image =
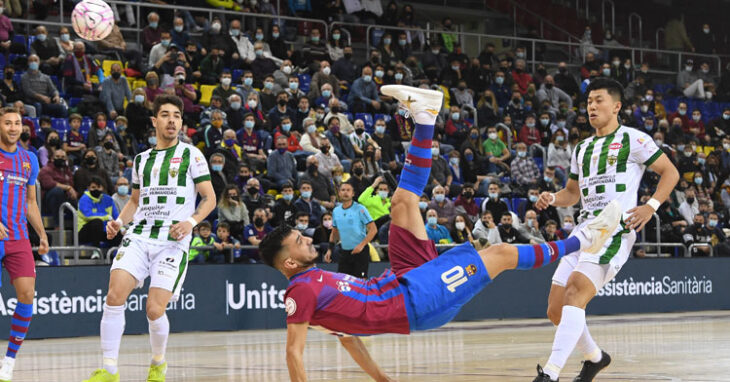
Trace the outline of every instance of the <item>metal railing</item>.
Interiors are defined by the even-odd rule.
[[[661,242],[661,237],[660,239],[661,231],[661,221],[659,215],[656,213],[653,214],[653,219],[655,219],[656,223],[655,231],[656,233],[656,244],[660,244]],[[641,233],[641,236],[642,242],[646,242],[646,234],[647,230],[643,229]],[[646,224],[645,227],[643,228],[646,228]],[[648,226],[648,221],[647,224]]]
[[[633,248],[650,247],[662,247],[681,248],[683,252],[683,257],[692,257],[686,246],[682,243],[654,243],[638,242],[640,243],[635,243]]]
[[[540,144],[535,143],[529,146],[528,150],[530,154],[530,157],[534,157],[534,151],[536,150],[540,150],[542,158],[543,158],[543,166],[547,168],[547,149]]]
[[[658,49],[660,48],[660,40],[659,35],[660,37],[660,32],[666,35],[665,29],[662,27],[660,27],[656,29],[655,34],[655,48]]]
[[[606,26],[606,10],[605,5],[606,3],[610,4],[611,8],[611,33],[615,33],[616,28],[615,27],[615,5],[613,1],[614,0],[602,0],[601,6],[602,20],[602,25],[605,30]]]
[[[702,247],[708,247],[710,248],[709,257],[714,257],[714,248],[711,244],[707,243],[693,243],[687,248],[687,252],[685,256],[686,257],[692,257],[693,251],[695,248]]]
[[[507,140],[507,147],[510,151],[511,150],[513,141],[513,134],[511,128],[503,123],[500,122],[495,126],[498,130],[502,130]]]
[[[512,14],[514,27],[513,28],[513,36],[517,37],[517,13],[518,7],[521,11],[539,19],[539,28],[540,36],[544,38],[544,26],[546,25],[558,31],[567,36],[567,41],[575,40],[575,41],[579,42],[580,38],[574,35],[567,30],[555,24],[550,21],[546,20],[544,16],[529,9],[513,0],[509,0],[512,6]]]
[[[473,125],[471,126],[478,127],[478,121],[477,110],[474,106],[465,104],[461,107],[462,114],[464,110],[473,114]]]
[[[635,12],[631,12],[628,17],[629,41],[633,44],[635,44],[641,47],[642,45],[641,43],[643,35],[643,25],[641,16]],[[633,37],[633,25],[632,20],[637,18],[638,22],[638,37],[634,43]],[[640,54],[641,61],[643,61],[643,50]],[[632,63],[636,61],[632,59]]]
[[[64,233],[65,229],[65,223],[64,212],[67,210],[72,213],[73,222],[72,226],[73,244],[74,247],[78,247],[79,243],[78,232],[78,217],[76,208],[70,203],[66,202],[60,206],[58,214],[61,234],[60,239],[62,246],[66,246],[66,238]]]

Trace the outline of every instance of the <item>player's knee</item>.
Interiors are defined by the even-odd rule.
[[[34,295],[34,290],[30,289],[31,290],[16,291],[18,301],[25,304],[29,304],[33,303]]]
[[[157,304],[148,300],[146,306],[146,312],[148,319],[153,320],[155,320],[161,317],[165,314],[165,311],[166,307],[164,306],[160,306],[160,304]]]
[[[555,325],[559,325],[560,321],[561,321],[562,311],[562,306],[557,306],[554,304],[550,304],[548,307],[547,312],[547,316],[551,322]]]
[[[106,300],[106,304],[110,306],[117,306],[124,305],[126,298],[123,294],[111,288],[108,292]]]

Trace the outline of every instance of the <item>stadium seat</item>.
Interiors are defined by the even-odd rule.
[[[511,211],[517,213],[518,209],[518,208],[521,203],[526,201],[526,198],[512,198],[511,201],[511,205],[510,207]]]
[[[543,157],[541,156],[534,156],[533,159],[537,165],[541,173],[544,171],[543,166],[544,168]]]
[[[62,136],[68,131],[70,130],[70,128],[68,124],[68,120],[65,118],[52,118],[52,128],[55,130]]]
[[[90,131],[91,125],[91,120],[82,120],[82,122],[79,130],[80,132],[83,136],[85,141],[87,140],[89,131]]]
[[[216,86],[214,85],[201,85],[200,89],[201,95],[199,103],[205,106],[209,106],[213,91],[214,90]]]
[[[236,84],[237,83],[238,83],[241,78],[243,74],[243,70],[241,69],[234,69],[232,72],[232,83]]]
[[[308,93],[310,89],[311,77],[311,75],[307,74],[300,74],[298,75],[299,81],[299,89],[303,91],[304,93]]]
[[[380,119],[384,120],[386,123],[390,122],[391,118],[391,116],[387,114],[375,114],[374,117],[374,121],[376,121]]]
[[[117,60],[104,60],[102,63],[102,68],[104,76],[107,77],[111,75],[111,68],[114,63],[118,64],[123,68],[124,66],[122,62]]]
[[[76,97],[70,97],[68,101],[68,106],[72,108],[79,104],[81,102],[82,98]]]
[[[41,128],[40,130],[39,119],[38,117],[26,117],[33,123],[34,129],[36,135],[45,139],[45,136],[44,138]]]
[[[341,113],[344,114],[347,118],[351,123],[353,120],[353,115],[349,112],[343,112],[345,113]]]
[[[107,122],[107,126],[113,131],[116,132],[115,124],[114,120],[109,119]]]
[[[374,122],[373,117],[371,114],[367,113],[356,113],[355,115],[355,119],[359,119],[363,120],[366,129],[370,132],[373,128]]]
[[[24,35],[20,34],[16,34],[13,38],[12,42],[15,43],[21,44],[24,46],[26,46],[26,38]]]
[[[0,70],[5,68],[4,67],[6,66],[6,58],[4,54],[0,54]]]
[[[144,80],[135,80],[134,82],[131,90],[133,90],[141,87],[143,88],[147,86],[146,81]]]

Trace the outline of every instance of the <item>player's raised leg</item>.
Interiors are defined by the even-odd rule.
[[[147,317],[149,326],[150,342],[152,353],[152,359],[147,380],[149,382],[160,382],[164,381],[167,367],[167,363],[165,359],[165,354],[170,328],[168,317],[166,315],[166,308],[173,294],[173,292],[160,288],[150,286],[146,308]]]
[[[134,289],[138,282],[135,277],[126,271],[121,269],[115,269],[110,273],[109,289],[107,295],[106,302],[103,307],[103,313],[100,325],[101,346],[103,359],[103,367],[94,371],[89,379],[83,382],[116,382],[120,380],[118,369],[118,357],[121,340],[125,326],[125,314],[124,305],[130,293]]]

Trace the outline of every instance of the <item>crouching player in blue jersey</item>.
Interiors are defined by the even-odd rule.
[[[280,226],[266,236],[260,244],[261,255],[266,263],[283,273],[290,281],[285,296],[287,319],[287,364],[292,381],[306,381],[303,354],[308,326],[336,334],[355,361],[376,381],[391,381],[373,360],[357,336],[387,333],[407,334],[413,331],[437,328],[452,320],[464,304],[477,294],[498,275],[505,270],[538,268],[556,261],[565,255],[580,250],[589,252],[600,250],[618,224],[621,216],[619,204],[611,203],[591,223],[565,240],[536,245],[516,246],[505,244],[494,245],[479,252],[469,243],[454,247],[439,257],[433,242],[428,239],[418,205],[420,196],[428,181],[431,165],[431,146],[435,121],[442,104],[441,92],[398,85],[381,86],[382,94],[396,98],[406,107],[416,122],[414,133],[398,188],[392,197],[389,253],[392,267],[378,277],[366,280],[343,274],[324,271],[314,266],[318,255],[310,239],[288,226]]]

